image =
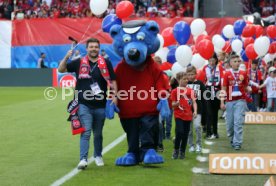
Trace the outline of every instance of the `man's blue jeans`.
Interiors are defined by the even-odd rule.
[[[85,129],[85,132],[82,133],[80,137],[80,160],[85,159],[87,160],[88,156],[89,146],[90,142],[91,130],[92,130],[94,138],[94,157],[98,156],[102,156],[102,147],[103,139],[102,132],[104,124],[105,118],[105,108],[91,109],[83,104],[79,104],[79,108],[78,112],[80,119],[80,121]]]
[[[231,141],[234,147],[235,146],[241,146],[243,141],[243,127],[245,119],[245,112],[247,108],[246,101],[244,100],[237,100],[235,101],[231,101],[226,103],[226,111],[227,115],[226,116],[226,120],[227,134]]]
[[[276,112],[276,98],[267,98],[267,112]],[[274,103],[274,109],[273,106],[273,101]]]

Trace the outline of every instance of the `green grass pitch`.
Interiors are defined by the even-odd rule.
[[[61,90],[58,90],[58,95],[55,100],[49,101],[44,98],[43,92],[46,87],[31,87],[13,88],[1,87],[0,93],[0,185],[38,186],[49,185],[69,172],[78,165],[79,157],[79,136],[71,136],[70,123],[66,121],[68,115],[66,108],[70,98],[63,100],[61,98]],[[196,154],[186,153],[186,160],[172,160],[171,155],[173,148],[172,141],[164,140],[165,150],[162,154],[165,159],[165,164],[156,166],[146,166],[142,165],[131,167],[116,167],[114,164],[116,158],[122,155],[126,152],[127,148],[126,139],[104,155],[105,167],[97,167],[94,163],[90,164],[86,170],[81,172],[63,184],[72,186],[79,185],[144,185],[156,185],[160,186],[174,185],[185,186],[193,185],[197,186],[206,185],[263,185],[270,175],[209,175],[193,174],[191,170],[194,167],[208,168],[208,163],[200,163],[196,161]],[[276,149],[275,137],[276,133],[275,126],[271,125],[265,126],[255,125],[245,126],[244,149],[238,153],[275,153]],[[117,117],[115,120],[106,120],[104,131],[104,146],[106,146],[124,133]],[[225,132],[225,126],[221,125],[219,128],[221,138],[214,141],[216,145],[204,147],[211,149],[211,152],[226,153],[237,153],[229,147]],[[93,146],[91,142],[89,156],[91,156],[93,151]]]

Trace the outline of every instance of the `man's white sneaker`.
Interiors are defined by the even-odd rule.
[[[195,152],[195,148],[193,144],[191,147],[190,145],[189,152]]]
[[[88,164],[86,160],[84,159],[82,159],[79,163],[77,167],[79,169],[85,169],[86,168]]]
[[[97,166],[104,166],[104,163],[102,157],[98,156],[95,158],[95,162]]]
[[[216,137],[216,136],[214,134],[208,137],[206,138],[210,140],[217,138]]]
[[[202,149],[200,145],[196,145],[196,151],[195,149],[196,153],[201,153]]]

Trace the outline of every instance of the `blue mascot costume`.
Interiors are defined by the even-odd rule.
[[[158,65],[153,60],[151,55],[157,51],[160,45],[160,42],[157,36],[159,31],[159,27],[157,23],[153,21],[133,20],[120,25],[115,25],[111,27],[110,34],[113,39],[113,47],[117,54],[123,58],[122,60],[115,69],[116,79],[118,87],[118,99],[119,115],[122,126],[127,135],[128,149],[126,154],[116,160],[116,165],[121,166],[127,166],[136,165],[142,162],[145,164],[160,164],[164,162],[163,157],[156,153],[156,149],[158,141],[158,117],[159,112],[163,118],[169,117],[170,113],[168,104],[166,87],[164,81],[164,76]],[[111,118],[115,114],[111,112],[118,110],[111,104],[107,105]]]

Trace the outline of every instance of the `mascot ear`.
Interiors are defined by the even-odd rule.
[[[159,32],[159,25],[154,21],[148,21],[146,24],[146,26],[147,30],[153,33],[154,34],[158,34]]]
[[[112,38],[114,39],[115,36],[117,36],[121,28],[121,26],[117,24],[115,26],[114,24],[111,28],[109,33]]]

